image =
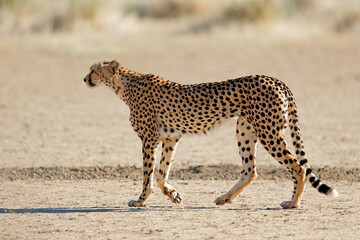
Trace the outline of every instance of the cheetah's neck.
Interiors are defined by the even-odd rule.
[[[112,89],[115,93],[117,95],[128,105],[130,91],[129,89],[131,84],[130,83],[139,78],[144,75],[143,74],[132,71],[123,67],[121,67],[120,66],[118,75],[113,79],[111,86]]]

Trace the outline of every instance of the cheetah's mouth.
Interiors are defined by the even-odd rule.
[[[89,77],[88,83],[90,87],[95,87],[96,85],[92,82],[90,78]]]
[[[91,80],[91,76],[94,72],[94,71],[93,69],[89,75],[88,79],[88,83],[90,87],[95,87],[96,86]]]

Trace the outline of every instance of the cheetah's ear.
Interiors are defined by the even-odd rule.
[[[120,63],[116,60],[114,60],[110,62],[109,65],[110,69],[114,75],[116,73],[120,66]]]

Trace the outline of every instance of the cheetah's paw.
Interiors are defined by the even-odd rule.
[[[213,202],[217,205],[224,205],[226,203],[231,203],[230,197],[229,199],[226,195],[223,195],[219,197]]]
[[[182,200],[182,198],[180,194],[181,193],[179,193],[175,190],[171,191],[171,192],[167,194],[171,201],[176,204],[180,204]]]
[[[128,202],[128,206],[131,207],[145,207],[145,203],[144,202],[139,200],[135,201],[136,200],[132,200]]]
[[[280,204],[284,209],[291,208],[296,208],[299,206],[297,205],[296,204],[291,202],[292,201],[284,201]]]

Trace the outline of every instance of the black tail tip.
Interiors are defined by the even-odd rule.
[[[319,192],[332,197],[335,198],[339,196],[337,195],[339,195],[337,190],[330,187],[325,184],[322,184],[318,189]]]

